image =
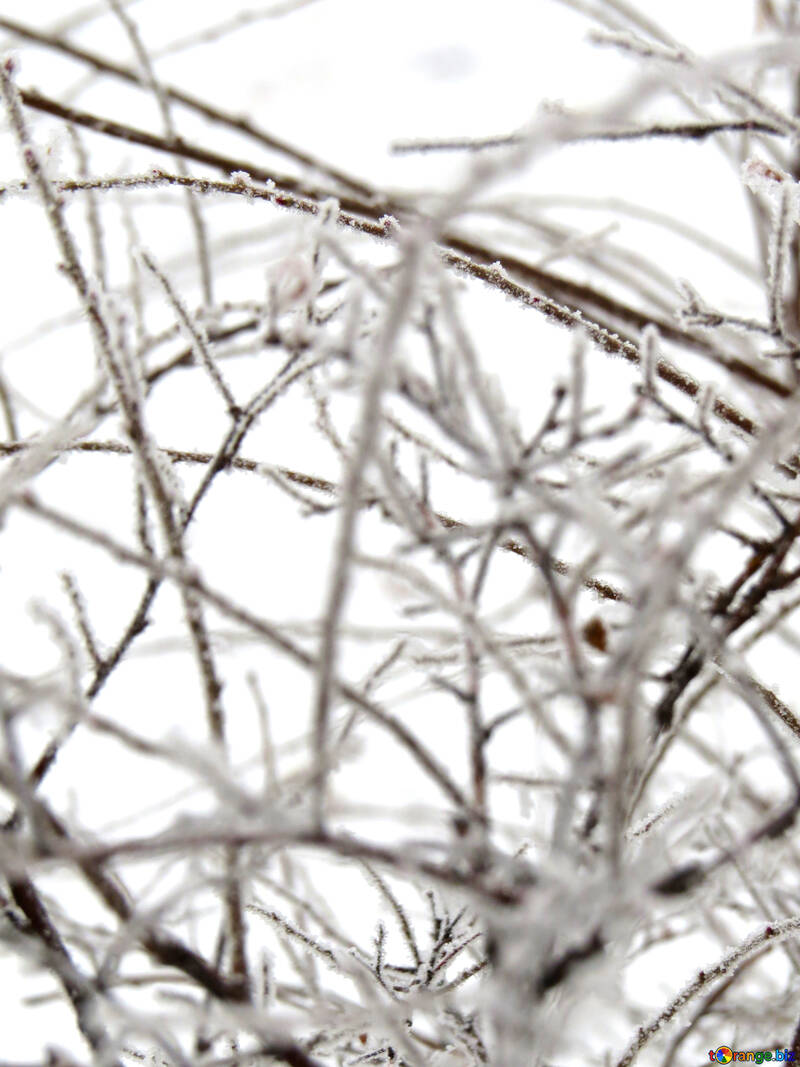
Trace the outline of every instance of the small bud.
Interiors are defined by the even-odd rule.
[[[583,627],[582,634],[585,641],[592,647],[601,652],[606,652],[608,645],[608,636],[606,627],[602,620],[598,616],[594,616]]]
[[[400,226],[396,218],[391,215],[383,215],[379,221],[387,237],[397,237],[400,233]]]
[[[280,311],[285,310],[301,301],[310,294],[312,286],[312,276],[310,266],[304,257],[297,255],[292,255],[282,260],[276,267],[273,274],[277,306]]]

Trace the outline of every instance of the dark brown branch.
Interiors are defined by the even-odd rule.
[[[684,123],[672,125],[659,124],[622,130],[596,131],[577,135],[571,141],[607,141],[612,142],[636,140],[672,138],[700,141],[718,133],[754,133],[772,136],[786,136],[786,130],[769,124],[753,120],[738,121]],[[436,140],[414,140],[394,142],[391,147],[392,153],[401,154],[462,151],[471,152],[497,148],[508,148],[523,143],[516,134],[482,138],[456,138]]]

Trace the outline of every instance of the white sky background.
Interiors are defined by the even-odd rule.
[[[619,91],[634,68],[609,49],[591,48],[584,39],[589,23],[552,0],[426,0],[319,0],[285,17],[264,20],[213,43],[156,59],[160,78],[233,112],[246,113],[271,132],[379,186],[405,190],[440,189],[464,172],[459,156],[393,156],[389,146],[404,139],[494,136],[510,132],[530,119],[545,100],[588,107]],[[188,545],[210,582],[272,619],[306,621],[319,614],[333,526],[325,517],[300,522],[280,493],[242,491],[239,474],[218,480]],[[0,201],[0,355],[4,372],[29,404],[25,432],[63,411],[89,380],[93,359],[87,333],[79,323],[31,337],[33,330],[75,310],[73,293],[55,271],[51,239],[38,204],[7,197]],[[742,186],[713,144],[572,147],[549,156],[498,186],[494,195],[520,197],[575,193],[624,198],[681,217],[753,255]],[[0,534],[0,663],[21,675],[58,662],[58,651],[29,606],[39,600],[69,614],[57,573],[67,568],[77,575],[99,632],[112,642],[137,600],[141,575],[98,566],[98,552],[14,514]],[[156,625],[112,682],[97,709],[121,715],[147,735],[203,740],[180,712],[199,703],[193,661],[155,648],[158,639],[178,630],[179,606],[174,594],[160,594]],[[520,420],[533,427],[548,400],[541,373],[558,376],[571,338],[490,293],[475,291],[470,309],[475,333],[509,393],[519,397]],[[100,830],[185,785],[115,751],[113,745],[85,735],[72,741],[48,783],[48,796],[72,799],[84,823]],[[219,254],[218,297],[262,300],[266,275],[299,249],[292,229],[265,206],[208,204],[204,211],[216,242],[265,228],[264,244]],[[256,722],[243,677],[248,669],[260,671],[278,739],[289,742],[303,733],[310,696],[309,679],[277,658],[233,646],[223,651],[228,666],[226,699],[245,710],[233,733],[237,759],[252,759]],[[39,480],[50,501],[128,538],[134,512],[131,485],[118,457],[78,456],[53,467]],[[14,47],[20,62],[19,83],[64,100],[72,87],[77,106],[159,131],[159,115],[147,95],[104,80],[100,88],[84,83],[81,67],[26,44]],[[637,5],[699,54],[712,55],[753,42],[754,16],[751,0],[650,0]],[[224,415],[210,390],[175,374],[147,408],[161,445],[214,450],[223,431]],[[764,314],[751,289],[697,248],[623,219],[615,239],[659,243],[666,271],[694,282],[709,300],[744,314]],[[312,408],[300,393],[279,406],[242,452],[335,478],[339,471],[308,426]],[[183,252],[189,243],[186,215],[155,193],[136,194],[143,239],[191,303],[200,293]],[[3,1015],[0,1058],[36,1059],[44,1040],[82,1052],[66,1008],[49,1005]],[[130,7],[145,42],[154,50],[224,18],[221,4],[141,0]],[[93,168],[138,171],[169,164],[163,157],[86,134]],[[121,62],[132,63],[128,42],[111,15],[88,24],[74,39]],[[356,622],[391,620],[391,585],[358,586],[349,617]],[[71,4],[4,0],[4,15],[49,29],[70,12]],[[36,120],[36,141],[51,147],[54,174],[74,174],[71,153],[59,124]],[[45,990],[42,976],[24,978],[0,953],[0,987],[8,996]],[[250,355],[225,369],[245,397],[266,375]],[[610,390],[628,389],[634,371],[592,351]],[[430,723],[424,699],[404,704],[408,723],[421,731],[449,731],[447,722]],[[365,761],[347,796],[370,800],[383,783]],[[379,647],[348,651],[350,675],[358,678],[379,656]],[[177,125],[185,139],[208,141],[208,128],[176,108]],[[273,162],[226,132],[214,147],[258,161]],[[0,144],[0,184],[21,176],[6,136]],[[53,725],[44,709],[27,739],[36,752]],[[641,997],[650,986],[656,1002],[674,981],[642,974]],[[568,211],[563,216],[592,230],[601,220]],[[403,780],[407,803],[431,799],[416,794],[413,776]],[[388,537],[367,517],[371,547]],[[143,833],[160,822],[128,824],[121,832]],[[108,232],[121,249],[124,239],[118,217]],[[659,112],[661,97],[647,113],[675,117],[674,104]],[[358,888],[345,883],[358,922]],[[481,502],[454,500],[464,514]],[[679,949],[674,980],[683,981]],[[509,584],[519,572],[509,563]]]

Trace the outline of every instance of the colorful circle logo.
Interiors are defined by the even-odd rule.
[[[731,1062],[733,1058],[733,1052],[728,1046],[721,1046],[716,1050],[715,1055],[716,1060],[720,1063],[727,1064]]]

